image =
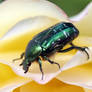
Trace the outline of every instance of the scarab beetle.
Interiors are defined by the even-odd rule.
[[[20,66],[23,65],[23,68],[25,72],[23,73],[27,73],[29,68],[29,65],[30,67],[32,63],[36,60],[38,63],[40,67],[40,71],[42,72],[42,78],[43,80],[44,71],[43,73],[42,65],[42,61],[40,57],[41,57],[46,60],[50,63],[53,64],[57,64],[60,69],[60,65],[57,63],[49,59],[48,56],[52,54],[53,53],[57,52],[61,53],[70,51],[71,50],[75,49],[83,51],[87,54],[88,59],[89,59],[89,55],[87,51],[85,49],[88,47],[80,47],[73,44],[72,41],[79,35],[79,31],[78,30],[72,23],[66,22],[61,22],[43,31],[38,34],[29,42],[25,52],[21,54],[21,57],[13,60],[13,61],[21,59],[24,57],[24,59],[22,63],[21,62]],[[70,44],[71,47],[67,48],[68,49],[63,49],[64,46],[68,44]]]

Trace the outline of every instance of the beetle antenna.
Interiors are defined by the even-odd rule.
[[[21,66],[24,64],[25,60],[25,58],[20,65]]]
[[[26,53],[22,53],[20,57],[20,58],[13,59],[13,63],[14,62],[23,58],[25,54]]]

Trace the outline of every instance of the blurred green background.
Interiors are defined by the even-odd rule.
[[[78,13],[84,8],[85,8],[87,4],[91,2],[92,0],[47,0],[53,2],[54,3],[64,10],[67,14],[68,16],[72,16],[77,14]]]
[[[53,2],[54,3],[64,10],[67,14],[69,16],[73,16],[80,12],[81,10],[87,6],[87,4],[91,2],[92,0],[47,0]],[[0,0],[0,4],[1,3],[6,0]]]
[[[0,0],[0,3],[4,1],[6,0]]]

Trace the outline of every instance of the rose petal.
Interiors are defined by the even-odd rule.
[[[21,62],[16,63],[16,67],[15,64],[10,63],[10,62],[4,62],[10,65],[15,71],[17,74],[27,77],[31,77],[32,78],[38,82],[43,84],[47,82],[57,75],[57,74],[61,72],[57,70],[56,66],[51,69],[52,70],[54,70],[49,72],[51,72],[50,75],[45,67],[44,70],[48,72],[46,74],[45,72],[44,80],[39,80],[41,79],[41,75],[39,70],[38,72],[38,68],[37,66],[35,66],[36,65],[36,64],[31,68],[33,69],[33,70],[29,72],[25,75],[23,72],[24,72],[22,68],[20,66],[19,68],[19,63]],[[2,46],[8,46],[6,45],[10,46],[11,49],[11,45],[9,44],[9,40],[11,38],[13,34],[12,33],[13,32],[14,34],[15,31],[11,31],[10,33],[9,31],[8,37],[6,34],[5,37],[8,38],[6,37],[10,38],[8,39],[7,44],[6,41],[2,39],[1,42],[2,40],[1,46],[2,44],[1,48],[6,48]],[[1,54],[3,55],[0,55],[2,59],[2,57],[5,58],[3,57],[8,58],[9,61],[11,60],[12,61],[14,56],[15,57],[17,58],[17,55],[15,55],[19,53],[17,52],[16,54],[16,51],[13,55],[13,53],[5,53],[7,54],[3,53]],[[68,58],[65,59],[69,59],[72,57],[72,55],[69,55],[69,58],[68,57],[67,55],[64,55]],[[44,62],[43,67],[45,66],[49,66],[46,62],[45,64]],[[14,35],[15,39],[17,36],[18,38],[18,35]],[[14,40],[14,37],[13,40],[10,42],[13,42]],[[25,47],[25,45],[23,49],[20,50],[22,51]],[[15,46],[16,48],[16,44],[14,44]],[[61,63],[61,65],[65,65],[63,64]],[[34,70],[34,67],[34,66],[36,67]],[[37,71],[36,72],[35,70],[36,68]],[[64,57],[64,56],[63,54],[62,57]],[[3,59],[2,62],[4,63]],[[29,28],[29,27],[30,26],[26,27]],[[19,37],[21,35],[20,33]],[[19,33],[18,30],[17,32]],[[22,47],[21,44],[20,46]],[[2,51],[5,49],[1,50]],[[4,56],[7,55],[6,57]],[[9,34],[12,34],[12,35],[11,35]],[[10,35],[11,36],[9,37],[9,36]],[[18,43],[17,45],[19,45]],[[35,73],[33,72],[35,71]],[[55,21],[56,23],[56,20]],[[23,21],[22,22],[23,24]],[[23,34],[22,35],[23,37]],[[19,41],[19,38],[18,39]],[[16,42],[16,39],[15,41]],[[21,43],[21,40],[20,41]],[[10,56],[12,57],[9,57]],[[50,68],[49,69],[50,71]]]
[[[15,24],[24,19],[33,17],[38,16],[46,16],[60,20],[63,20],[61,19],[65,20],[67,17],[67,15],[58,7],[52,3],[48,1],[44,0],[8,0],[4,1],[1,5],[0,3],[0,37],[4,35],[7,31],[15,25]]]
[[[57,77],[58,79],[65,82],[73,85],[77,85],[83,87],[92,89],[91,80],[92,75],[91,74],[91,66],[90,68],[91,64],[92,63],[85,64],[87,65],[82,65],[82,66],[69,69],[70,67],[74,67],[75,65],[79,65],[85,63],[89,62],[88,61],[84,59],[87,57],[83,56],[83,57],[81,55],[83,54],[79,55],[81,56],[80,58],[75,57],[75,60],[71,61],[67,63],[66,64],[63,68],[63,70],[67,70],[65,71],[64,71],[58,76]],[[92,38],[90,37],[81,38],[79,37],[80,38],[75,40],[75,44],[78,44],[78,42],[80,46],[83,45],[81,46],[85,45],[83,46],[87,45],[85,46],[91,46],[91,48],[89,48],[90,50],[90,54],[89,52],[90,56],[90,61],[89,59],[90,63],[92,60]]]
[[[15,75],[15,74],[10,68],[9,66],[5,65],[0,63],[0,92],[9,92],[18,87],[24,84],[29,82],[30,81],[32,80],[30,79],[25,78]]]
[[[84,87],[84,91],[87,92],[92,92],[92,90],[85,88]]]
[[[73,58],[69,61],[62,67],[62,72],[63,70],[66,70],[70,68],[75,67],[75,66],[81,65],[89,62],[92,61],[92,47],[89,47],[89,50],[88,49],[85,50],[89,53],[89,57],[91,58],[89,60],[87,60],[88,58],[87,56],[85,56],[86,53],[85,52],[84,53],[83,52],[77,52],[75,56],[73,56]],[[85,54],[84,54],[85,53]]]
[[[81,20],[88,14],[89,10],[92,6],[92,2],[90,2],[86,7],[83,11],[82,9],[82,13],[81,11],[78,15],[76,15],[70,18],[70,21],[75,22],[77,22]]]
[[[16,73],[17,74],[21,76],[27,77],[32,79],[41,84],[44,84],[51,80],[53,78],[61,72],[56,65],[52,65],[47,62],[43,62],[44,77],[44,78],[42,81],[41,78],[42,76],[38,66],[36,63],[32,64],[32,65],[29,70],[31,70],[26,74],[25,75],[23,68],[18,65],[22,62],[21,61],[15,62],[15,63],[11,61],[14,59],[18,57],[18,54],[20,57],[20,53],[19,55],[20,51],[19,53],[17,51],[16,53],[10,52],[11,53],[7,52],[9,53],[1,53],[0,55],[0,59],[2,59],[1,62],[10,65],[8,66],[12,66],[11,67]],[[69,61],[70,62],[76,58],[76,54],[73,58],[73,53],[69,54],[70,53],[66,54],[62,54],[64,53],[58,54],[58,53],[54,55],[52,55],[51,60],[55,61],[61,65],[62,66],[66,63],[67,62]],[[69,65],[68,63],[68,65],[70,69],[73,65],[76,66],[74,65],[78,65],[84,62],[82,61],[86,59],[86,58],[86,54],[84,53],[85,54],[81,53],[77,53],[80,58],[78,58],[78,61],[81,57],[85,57],[85,58],[82,59],[81,63],[77,61],[72,65],[72,64]],[[62,69],[62,68],[61,66],[61,71]],[[5,60],[7,61],[2,61]],[[74,59],[71,59],[72,58]],[[85,62],[86,64],[86,61]]]
[[[16,81],[12,81],[13,82],[8,84],[8,85],[2,88],[0,88],[0,92],[13,92],[13,90],[21,86],[21,85],[23,85],[29,82],[32,81],[30,80],[30,81],[29,80],[21,80],[21,79],[16,79]],[[17,81],[17,82],[16,82]]]
[[[33,32],[33,30],[37,30],[38,29],[39,30],[40,28],[41,31],[45,29],[46,29],[46,25],[48,29],[49,26],[51,26],[57,23],[58,22],[60,22],[58,20],[51,18],[43,16],[38,16],[36,17],[30,18],[23,20],[18,23],[5,34],[0,40],[5,40],[16,39],[20,36],[25,35],[25,34]],[[54,23],[52,23],[53,20]]]
[[[46,62],[43,63],[43,69],[45,74],[44,76],[44,80],[41,80],[41,75],[38,65],[36,63],[32,65],[30,69],[32,71],[30,71],[26,74],[24,74],[24,70],[19,65],[22,61],[14,63],[14,62],[11,61],[14,59],[20,57],[20,54],[24,51],[22,50],[17,50],[17,48],[15,52],[14,52],[10,52],[10,50],[12,51],[11,48],[12,47],[18,48],[20,47],[18,46],[23,47],[23,43],[25,38],[22,39],[20,36],[23,36],[21,32],[20,31],[21,28],[22,30],[23,33],[26,33],[29,34],[30,33],[29,37],[28,39],[25,40],[33,39],[32,38],[30,35],[33,35],[34,38],[33,32],[40,32],[39,31],[38,29],[41,29],[38,27],[40,27],[38,23],[39,21],[41,26],[41,23],[44,27],[45,29],[45,27],[54,23],[56,23],[56,20],[50,18],[44,17],[46,18],[42,17],[36,17],[39,18],[35,20],[35,18],[32,19],[36,21],[35,22],[23,21],[21,22],[12,29],[8,35],[4,36],[7,38],[3,38],[0,43],[1,43],[0,48],[1,52],[0,50],[1,55],[0,53],[0,59],[2,59],[1,62],[9,65],[16,73],[17,74],[22,76],[31,78],[39,83],[43,84],[46,83],[56,76],[58,74],[61,72],[56,65],[52,65]],[[55,54],[54,58],[53,56],[52,59],[54,61],[56,61],[62,66],[68,61],[71,59],[74,53],[72,55],[72,53],[70,54]],[[15,29],[17,30],[16,34],[18,31],[19,36],[12,33],[16,32],[13,30]],[[25,25],[23,24],[27,24],[27,27],[26,25],[25,30],[23,29],[22,28]],[[33,31],[34,27],[35,29],[37,28],[38,31],[35,30]],[[45,23],[48,23],[48,25],[45,25]],[[29,26],[31,26],[32,24],[32,27],[29,28]],[[9,34],[13,34],[10,36],[9,35]],[[26,36],[26,34],[25,35],[25,37],[27,37],[29,36]],[[16,42],[21,41],[18,43]],[[13,35],[15,35],[15,36],[11,36]],[[9,52],[7,52],[8,49]],[[22,26],[17,26],[20,25]],[[13,40],[10,39],[12,38]],[[5,49],[5,54],[4,52]],[[22,52],[17,52],[20,51]],[[48,69],[46,68],[49,67]],[[30,25],[28,25],[29,23]],[[21,42],[22,40],[22,44]],[[6,49],[5,47],[6,45]],[[32,31],[29,31],[30,30]],[[24,44],[25,46],[25,43]],[[10,46],[10,49],[9,48]],[[24,48],[25,50],[25,47]],[[14,48],[13,50],[14,51]],[[2,52],[4,53],[1,53]],[[62,58],[59,58],[60,57]],[[23,31],[24,30],[24,32]]]
[[[60,21],[47,17],[43,16],[38,16],[40,17],[36,17],[24,20],[15,25],[9,32],[4,35],[6,36],[3,36],[0,40],[1,40],[0,43],[1,43],[0,48],[0,52],[8,51],[11,52],[9,51],[14,51],[16,50],[21,51],[22,49],[22,52],[25,50],[26,46],[31,39],[38,33],[55,24]]]
[[[84,19],[78,22],[76,22],[74,23],[79,30],[80,31],[80,35],[87,36],[88,36],[92,37],[92,30],[91,32],[92,28],[92,24],[91,26],[92,22],[92,17],[91,19],[92,15],[92,6],[91,6],[88,12],[88,13],[84,18]]]
[[[20,92],[30,92],[30,90],[33,92],[44,92],[42,91],[47,92],[84,92],[83,89],[83,88],[77,86],[66,84],[56,79],[54,79],[48,83],[44,85],[42,85],[38,84],[33,81],[29,83],[28,83],[25,85],[21,86],[21,87],[16,89],[14,92],[16,92],[19,88]]]
[[[1,61],[2,63],[10,65],[13,69],[14,70],[15,70],[17,74],[24,76],[30,77],[30,76],[36,80],[39,81],[41,80],[41,74],[39,68],[37,64],[33,64],[37,66],[34,66],[32,68],[33,70],[27,74],[24,74],[24,70],[19,65],[22,61],[21,62],[17,62],[17,63],[12,62],[13,59],[20,57],[20,55],[26,47],[24,47],[28,44],[29,40],[31,40],[34,35],[43,30],[47,28],[46,27],[50,26],[56,23],[57,21],[57,20],[49,18],[50,17],[36,17],[34,18],[33,18],[32,22],[28,20],[26,22],[25,20],[16,25],[13,29],[2,38],[0,42],[1,43],[0,48],[0,59],[2,59]],[[57,70],[57,66],[54,66],[54,70],[56,71]],[[42,83],[45,83],[48,81],[46,79],[45,82]],[[38,78],[35,76],[36,74],[38,77]],[[46,65],[44,62],[44,66]],[[35,74],[34,72],[35,70],[36,72]],[[47,71],[47,69],[44,70]],[[32,74],[33,71],[34,74]],[[49,66],[50,68],[50,63]],[[25,24],[25,28],[24,26]],[[20,31],[21,29],[21,33]],[[15,31],[16,30],[18,31]],[[11,52],[12,51],[14,52]],[[19,51],[21,52],[18,52]]]
[[[17,74],[22,76],[31,78],[39,83],[43,84],[46,83],[56,76],[58,74],[61,72],[56,65],[52,65],[46,62],[43,63],[43,69],[45,74],[44,76],[44,80],[41,80],[41,74],[39,68],[37,64],[33,64],[30,69],[32,70],[30,71],[26,74],[24,74],[24,70],[18,65],[23,61],[14,63],[13,64],[12,60],[19,57],[22,52],[24,50],[20,50],[21,52],[18,52],[16,49],[16,52],[11,52],[10,52],[11,51],[7,48],[8,47],[10,47],[10,49],[15,45],[15,48],[23,47],[23,43],[21,46],[21,40],[20,39],[22,38],[19,38],[21,36],[22,36],[20,32],[19,33],[20,30],[20,27],[21,29],[24,25],[18,26],[18,25],[14,27],[17,29],[15,30],[19,30],[19,31],[17,31],[19,35],[20,36],[18,37],[18,35],[16,35],[12,37],[13,34],[10,36],[4,36],[8,39],[3,40],[2,38],[0,48],[1,51],[0,52],[3,52],[3,53],[0,54],[0,59],[2,59],[1,62],[7,64],[11,66],[11,67],[16,73]],[[52,58],[53,61],[56,61],[62,66],[68,61],[71,59],[74,53],[72,54],[57,54],[53,57]],[[44,28],[46,27],[45,24],[46,23],[48,23],[48,26],[50,22],[52,25],[52,21],[54,23],[53,21],[55,21],[56,24],[56,20],[50,19],[49,17],[49,20],[52,20],[50,21],[49,22],[47,17],[44,17],[46,18],[40,17],[37,21],[37,18],[34,24],[34,28],[40,29],[39,28],[39,26],[38,21],[43,24]],[[30,26],[31,26],[31,25],[31,21],[30,23],[29,22],[25,22],[25,25],[26,24],[29,26],[26,27],[25,28],[24,32],[25,34],[25,30],[27,33],[28,35],[29,33],[30,32],[26,30]],[[35,30],[31,32],[31,35],[35,33],[32,32],[38,32]],[[14,33],[16,31],[11,30],[10,34],[11,33]],[[84,44],[85,42],[85,46],[87,41],[88,43],[88,41],[86,38]],[[24,23],[24,22],[23,21],[19,23],[19,25],[23,23]],[[17,42],[16,40],[20,41],[19,43],[15,43]],[[9,51],[8,53],[7,50],[4,49],[6,49],[8,49]],[[80,41],[77,42],[83,41],[80,39],[79,39]],[[32,38],[30,35],[29,37],[32,39]],[[22,42],[24,42],[24,39],[21,39],[23,40]],[[7,51],[4,53],[4,50]],[[30,29],[31,31],[32,27]],[[27,37],[26,34],[25,37]],[[10,40],[12,38],[13,40]],[[81,52],[80,56],[82,54]],[[16,46],[19,45],[18,47]],[[4,47],[5,46],[6,46],[6,48]],[[46,68],[49,67],[48,69]],[[44,24],[43,22],[44,20]],[[14,42],[14,38],[15,40]],[[13,43],[14,45],[12,45]],[[14,51],[14,49],[12,50]],[[35,21],[35,18],[34,19]],[[30,24],[30,25],[29,25],[28,24]],[[29,38],[28,39],[29,41]],[[59,58],[60,57],[62,58]],[[62,71],[62,68],[61,69]]]
[[[17,53],[19,52],[9,52],[11,53],[7,52],[9,53],[1,53],[0,55],[0,59],[3,59],[1,60],[0,61],[0,62],[8,65],[12,68],[15,73],[21,76],[30,78],[41,84],[45,84],[46,83],[56,76],[56,75],[60,73],[62,71],[59,70],[57,65],[51,65],[50,63],[46,62],[44,62],[42,61],[43,64],[42,65],[44,73],[44,79],[42,80],[41,81],[42,75],[40,71],[39,66],[36,62],[33,63],[28,72],[28,73],[25,74],[23,68],[18,65],[22,62],[22,60],[20,61],[13,62],[13,58],[14,59],[19,57],[21,52]],[[55,57],[52,57],[52,61],[54,59],[55,60],[56,59],[57,60],[57,64],[58,62],[61,66],[65,64],[64,63],[67,61],[65,60],[69,60],[72,56],[71,54],[70,56],[63,54],[65,55],[60,54],[62,55],[58,55],[62,57],[67,57],[67,59],[62,58],[62,61],[64,62],[60,62],[60,60],[56,58],[58,56],[56,54]]]
[[[92,45],[91,41],[92,43],[92,38],[90,37],[78,37],[75,41],[74,39],[74,44],[81,47],[85,47],[85,46],[90,48],[85,50],[89,53],[89,58],[90,56],[89,60],[87,60],[87,56],[86,53],[80,52],[80,51],[76,53],[75,57],[74,55],[72,59],[65,64],[64,65],[62,68],[62,70],[66,70],[73,67],[87,63],[90,63],[88,62],[92,61]]]
[[[90,63],[80,66],[69,69],[63,72],[58,76],[57,77],[58,79],[66,83],[68,83],[73,85],[77,85],[85,88],[92,89],[92,72],[91,74],[92,67],[92,63]]]
[[[91,72],[92,68],[91,70],[92,64],[92,63],[88,63],[89,62],[85,60],[85,56],[82,57],[82,55],[81,57],[82,53],[79,57],[75,57],[75,60],[71,60],[70,62],[66,63],[66,65],[64,65],[64,67],[62,69],[67,71],[63,71],[60,75],[57,76],[57,80],[58,79],[65,82],[73,85],[77,85],[82,87],[92,89],[92,78],[91,80],[92,76]],[[89,57],[91,57],[89,61],[91,62],[92,60],[92,46],[90,49],[91,53],[90,51],[91,56]],[[76,66],[77,65],[81,65],[82,66],[76,67],[73,66]],[[86,63],[88,64],[82,65],[83,64]],[[70,68],[72,67],[74,67],[74,68]]]

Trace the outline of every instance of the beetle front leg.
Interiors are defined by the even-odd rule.
[[[42,66],[42,62],[40,58],[37,59],[39,64],[40,70],[42,74],[42,79],[43,81],[44,72],[43,74]]]
[[[42,57],[50,63],[53,64],[57,64],[60,70],[60,64],[59,64],[56,62],[52,61],[48,58],[45,56]]]
[[[24,57],[25,53],[22,53],[20,57],[21,58],[13,59],[13,61],[14,61],[22,59]]]

